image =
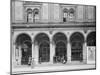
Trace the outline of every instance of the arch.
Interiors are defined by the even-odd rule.
[[[32,13],[32,9],[30,8],[28,8],[27,11],[27,13]]]
[[[15,44],[19,45],[22,44],[23,44],[23,42],[27,40],[28,42],[28,40],[31,41],[31,37],[26,33],[22,33],[20,34],[16,37]]]
[[[32,45],[30,36],[24,33],[20,34],[19,34],[16,39],[16,44],[15,55],[17,52],[17,55],[21,54],[21,56],[15,56],[18,57],[22,57],[20,58],[21,60],[21,65],[30,65],[31,64],[30,59],[31,57],[32,59]]]
[[[36,15],[34,14],[39,14],[39,9],[35,8],[34,10],[33,8],[33,14]]]
[[[39,45],[41,42],[42,41],[46,41],[50,42],[50,40],[47,34],[45,33],[40,33],[36,35],[35,38],[34,43]]]
[[[60,40],[64,41],[66,43],[67,43],[67,38],[65,34],[61,32],[57,32],[53,37],[53,40],[55,44]],[[65,40],[66,40],[66,41],[65,41]]]
[[[63,11],[63,13],[68,13],[70,11],[66,8],[64,8]]]
[[[96,32],[94,31],[92,32],[90,32],[87,36],[86,43],[87,41],[87,46],[96,46]]]
[[[72,8],[70,8],[69,11],[69,13],[74,14],[75,10]]]
[[[67,21],[68,15],[69,10],[66,8],[64,8],[63,11],[63,22],[66,22]]]
[[[57,63],[62,62],[62,58],[64,57],[63,61],[64,60],[67,61],[67,38],[65,34],[60,32],[56,33],[53,37],[53,41],[55,45],[55,51],[54,62]]]
[[[83,59],[83,48],[84,38],[83,34],[79,32],[76,32],[72,34],[70,38],[71,48],[71,60],[74,61],[82,61]]]
[[[32,10],[33,9],[29,8],[27,10],[27,22],[32,23],[33,21]]]
[[[83,43],[84,43],[84,37],[82,33],[80,32],[74,32],[70,37],[70,42],[77,41],[79,40],[80,41]]]
[[[33,9],[33,20],[35,23],[38,19],[39,21],[39,10],[40,9],[37,8]]]
[[[39,63],[48,62],[49,62],[50,58],[50,41],[48,35],[45,33],[40,33],[36,35],[34,43],[38,45],[39,49],[38,47],[39,51]]]

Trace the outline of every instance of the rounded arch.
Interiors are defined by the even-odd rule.
[[[30,65],[31,63],[30,62],[30,58],[32,58],[32,45],[30,36],[28,34],[22,33],[23,34],[19,34],[16,39],[16,47],[15,51],[16,57],[19,57],[20,53],[22,55],[20,56],[21,58],[20,57],[21,61],[21,65]]]
[[[76,41],[80,41],[80,42],[84,43],[84,35],[80,32],[76,32],[72,33],[72,35],[70,37],[70,42]]]
[[[34,10],[33,8],[33,13],[34,15],[39,14],[39,10],[40,9],[36,8]]]
[[[28,8],[27,11],[27,13],[32,13],[32,9],[30,8]]]
[[[83,49],[84,37],[82,33],[78,32],[74,32],[71,36],[70,38],[71,48],[71,60],[74,61],[82,61],[83,59]]]
[[[33,9],[29,8],[27,10],[27,22],[31,23],[32,22],[33,22],[32,14],[33,14],[32,10]]]
[[[55,44],[59,41],[64,41],[64,43],[67,43],[67,39],[66,35],[62,32],[56,32],[58,33],[54,34],[53,39],[53,41]]]
[[[66,8],[64,8],[63,11],[63,13],[68,13],[70,11]]]
[[[28,35],[30,34],[25,33],[21,33],[18,35],[17,36],[15,40],[15,44],[20,45],[24,43],[26,41],[30,41],[31,42],[32,41],[30,36]]]
[[[55,45],[55,51],[54,62],[58,63],[61,62],[62,62],[62,57],[65,62],[67,61],[67,38],[65,34],[61,32],[57,32],[53,37],[53,41]]]
[[[96,31],[94,31],[90,32],[87,36],[87,37],[86,41],[88,46],[96,46]]]
[[[39,45],[42,41],[45,41],[50,42],[49,36],[45,33],[39,33],[35,36],[34,43]]]
[[[50,58],[50,41],[48,35],[45,33],[40,33],[36,35],[34,42],[35,43],[38,45],[39,55],[39,63],[45,62],[49,62]]]
[[[70,8],[69,11],[69,13],[74,14],[75,10],[72,8]]]

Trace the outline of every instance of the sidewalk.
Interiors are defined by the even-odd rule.
[[[91,64],[79,64],[75,65],[69,64],[71,65],[66,64],[68,65],[64,64],[54,64],[50,65],[51,64],[47,65],[38,65],[34,67],[33,68],[28,66],[22,67],[13,68],[13,72],[12,70],[13,74],[26,73],[31,73],[44,72],[58,71],[62,71],[67,70],[65,71],[70,70],[74,70],[87,69],[95,69],[95,65]]]

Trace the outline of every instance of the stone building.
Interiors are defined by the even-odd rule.
[[[11,61],[12,67],[12,73],[32,73],[37,72],[56,71],[69,70],[90,69],[95,69],[96,64],[95,60],[96,42],[96,6],[90,5],[67,4],[55,3],[36,2],[28,1],[12,0],[11,3],[11,53],[12,57]],[[58,67],[59,65],[59,69]]]

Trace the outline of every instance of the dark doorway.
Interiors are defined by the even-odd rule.
[[[67,51],[66,50],[66,44],[62,41],[58,42],[57,41],[56,48],[55,52],[56,50],[55,55],[57,56],[61,56],[59,57],[66,56]]]
[[[54,63],[66,63],[67,61],[67,39],[64,33],[59,33],[61,32],[57,33],[54,35],[53,39],[55,46],[55,52],[54,59]]]
[[[71,46],[71,60],[74,61],[82,61],[83,59],[83,49],[84,37],[81,33],[77,32],[75,32],[75,34],[74,32],[70,38]]]
[[[49,62],[50,56],[50,50],[49,43],[47,42],[42,42],[39,47],[39,62]]]
[[[16,45],[21,47],[21,65],[30,65],[32,63],[30,61],[32,57],[32,49],[31,38],[26,34],[21,34],[17,37],[16,44]]]
[[[48,62],[50,61],[50,43],[48,35],[44,33],[42,33],[38,34],[35,38],[35,44],[37,44],[39,48],[39,63]]]

